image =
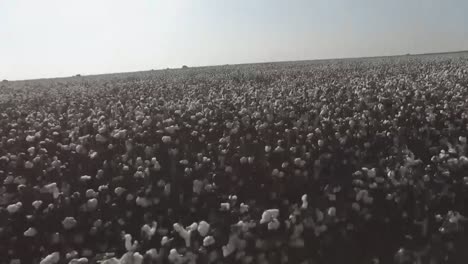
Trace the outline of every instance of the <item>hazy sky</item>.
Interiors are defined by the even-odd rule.
[[[0,0],[0,79],[22,79],[67,76],[78,74],[89,74],[146,70],[180,66],[184,64],[193,66],[273,61],[385,55],[456,50],[468,49],[468,1],[464,0],[256,0],[77,0]]]

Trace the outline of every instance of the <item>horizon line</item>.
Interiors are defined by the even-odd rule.
[[[202,65],[191,66],[189,65],[182,65],[177,68],[172,68],[168,67],[164,68],[150,69],[130,71],[114,72],[103,73],[89,74],[83,75],[79,73],[75,75],[69,76],[45,77],[43,78],[21,79],[11,80],[5,79],[2,81],[15,82],[37,81],[42,80],[67,79],[68,78],[80,78],[100,76],[109,75],[138,73],[154,71],[175,70],[181,70],[183,66],[188,66],[189,69],[204,68],[212,67],[231,66],[252,65],[261,64],[278,63],[316,61],[333,61],[357,59],[363,59],[370,58],[368,59],[385,58],[394,57],[411,56],[434,55],[450,54],[463,53],[468,52],[468,49],[464,50],[435,52],[414,53],[386,55],[378,55],[347,57],[335,57],[319,59],[309,59],[291,60],[287,60],[251,62],[240,63],[230,64],[228,63],[224,64]]]

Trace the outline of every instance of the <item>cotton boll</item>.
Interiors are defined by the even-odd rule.
[[[198,226],[197,229],[199,233],[202,237],[204,237],[208,234],[210,227],[210,225],[205,221],[201,221]]]
[[[360,211],[360,205],[358,203],[354,202],[353,204],[352,202],[352,209],[356,211]]]
[[[301,208],[303,209],[307,209],[308,207],[308,203],[307,198],[308,200],[307,194],[304,194],[301,198],[302,203]]]
[[[119,187],[115,188],[114,192],[117,196],[121,196],[126,190],[126,189],[122,187]]]
[[[33,202],[32,205],[36,210],[39,209],[43,202],[41,200],[37,200]]]
[[[247,158],[245,157],[241,157],[240,160],[241,165],[242,164],[246,164],[247,162]]]
[[[249,211],[249,206],[243,203],[241,203],[240,206],[240,212],[241,214],[246,213]]]
[[[211,236],[208,236],[204,238],[203,241],[203,246],[207,247],[213,245],[215,243],[215,239]]]
[[[130,202],[131,201],[135,198],[133,194],[129,193],[126,195],[126,200]]]
[[[91,180],[91,176],[87,175],[83,175],[85,176],[81,176],[80,179],[82,181],[87,181]]]
[[[150,256],[150,259],[155,260],[159,257],[159,255],[157,250],[158,249],[153,248],[149,249],[148,251],[146,251],[145,255]]]
[[[66,259],[72,259],[77,257],[78,256],[78,252],[75,250],[72,251],[67,253],[66,254]]]
[[[281,172],[277,169],[274,169],[272,172],[272,176],[279,176],[279,172]]]
[[[271,151],[271,146],[267,145],[266,147],[265,145],[265,152],[268,153]]]
[[[280,224],[280,223],[276,218],[274,219],[268,223],[268,230],[277,230],[279,228]]]
[[[323,212],[319,211],[321,210],[316,209],[315,213],[316,215],[317,222],[322,222],[324,220],[324,216]]]
[[[199,225],[195,222],[193,223],[185,229],[188,230],[186,231],[191,232],[197,230],[198,226]]]
[[[86,192],[85,196],[87,197],[85,198],[93,198],[97,196],[96,192],[92,189],[88,189]]]
[[[235,250],[235,246],[230,243],[226,244],[228,245],[222,247],[223,256],[226,257],[232,254]]]
[[[31,227],[29,228],[24,232],[24,236],[28,237],[32,237],[36,236],[38,232],[37,231],[35,228]]]
[[[107,259],[101,262],[101,264],[122,264],[117,258],[113,257],[114,258]]]
[[[336,208],[334,207],[330,207],[327,212],[328,215],[332,217],[336,216]]]
[[[168,260],[173,263],[179,263],[179,262],[181,258],[180,254],[178,253],[176,249],[171,249],[168,256]]]
[[[77,222],[75,218],[71,217],[66,217],[62,222],[63,227],[68,230],[69,229],[71,229],[76,226]]]
[[[20,202],[15,203],[17,204],[11,204],[7,206],[7,211],[11,214],[13,214],[17,212],[22,208],[22,203]]]
[[[168,143],[172,142],[171,141],[171,137],[169,136],[163,136],[162,138],[162,142],[167,144]]]
[[[167,236],[163,236],[161,240],[161,245],[164,246],[168,243],[169,243],[170,240],[169,239]]]
[[[54,264],[58,263],[60,259],[60,255],[59,252],[54,252],[45,257],[40,263],[41,264]]]
[[[269,209],[265,211],[264,211],[261,218],[260,223],[261,224],[267,223],[273,220],[274,219],[278,218],[279,214],[279,210],[277,209]]]
[[[363,199],[364,203],[367,204],[372,204],[373,202],[373,198],[368,196],[365,196]]]
[[[190,245],[190,233],[179,224],[177,223],[173,225],[174,230],[184,239],[187,247],[191,246]]]
[[[87,207],[88,211],[92,211],[96,210],[98,204],[98,200],[96,198],[92,198],[87,201]]]
[[[230,204],[228,203],[221,203],[220,207],[221,211],[228,211],[230,208]]]
[[[142,264],[143,260],[143,256],[140,253],[136,252],[133,255],[133,264]]]
[[[26,161],[24,165],[26,169],[30,169],[34,167],[34,163],[30,161]]]

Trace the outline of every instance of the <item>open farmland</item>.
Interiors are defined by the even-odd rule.
[[[219,263],[468,263],[467,247],[468,187],[468,52],[449,54],[233,65],[22,81],[0,81],[0,263],[96,263]]]

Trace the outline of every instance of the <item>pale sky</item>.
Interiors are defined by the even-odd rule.
[[[0,79],[11,80],[105,73],[147,70],[170,67],[215,65],[259,62],[387,55],[464,50],[468,50],[468,1],[464,0],[256,0],[72,0],[0,0]]]

